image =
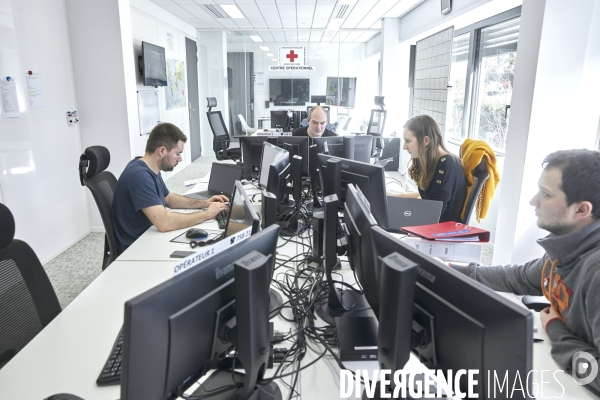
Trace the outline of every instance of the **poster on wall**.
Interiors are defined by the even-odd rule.
[[[165,88],[166,110],[184,107],[186,106],[186,87],[185,74],[184,61],[172,59],[167,59],[167,87]]]

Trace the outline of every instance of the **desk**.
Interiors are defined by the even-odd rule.
[[[168,242],[186,229],[163,233],[152,227],[108,268],[14,358],[0,372],[0,398],[5,399],[41,399],[52,394],[63,392],[76,394],[88,400],[102,399],[115,400],[120,396],[120,386],[97,387],[95,382],[107,357],[123,321],[123,305],[125,301],[172,277],[172,268],[177,260],[168,257],[173,250],[189,249],[186,245]],[[340,399],[340,374],[337,365],[332,359],[325,357],[301,373],[298,385],[303,399]],[[544,397],[570,399],[590,399],[597,397],[574,383],[570,375],[559,372],[555,374],[560,386],[549,372],[545,375]],[[534,358],[533,366],[535,370],[558,370],[557,366],[550,356],[550,341],[540,326],[539,316],[534,318],[538,330],[536,336],[542,338],[545,342],[535,343],[533,348]],[[346,362],[346,366],[352,370],[366,369],[372,372],[377,368],[377,362]],[[413,372],[422,372],[427,369],[412,355],[404,369]],[[299,253],[293,242],[277,249],[281,255],[292,256]],[[286,331],[294,326],[278,317],[274,319],[276,330]],[[353,283],[352,273],[345,263],[342,273],[346,282]],[[306,365],[319,355],[309,350],[301,365]],[[540,374],[533,374],[534,382],[539,389]],[[518,302],[515,296],[506,295],[514,301]],[[200,225],[204,228],[212,223],[208,222]],[[286,389],[280,384],[285,397]]]

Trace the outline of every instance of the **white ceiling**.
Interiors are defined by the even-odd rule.
[[[156,4],[199,29],[243,31],[235,35],[228,35],[228,40],[233,41],[237,39],[241,41],[250,40],[247,35],[258,35],[266,42],[319,42],[324,41],[365,42],[381,30],[381,17],[398,17],[419,3],[419,0],[252,0],[151,0]],[[219,5],[235,4],[246,18],[230,18]],[[336,30],[327,30],[330,21],[341,29],[338,38]],[[323,31],[311,31],[317,29]]]

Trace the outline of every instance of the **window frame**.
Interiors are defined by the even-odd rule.
[[[454,30],[453,38],[464,34],[469,33],[469,47],[467,61],[467,74],[465,80],[464,107],[461,131],[461,140],[459,141],[451,137],[447,139],[449,143],[455,144],[460,146],[465,139],[474,136],[473,130],[476,123],[473,116],[476,114],[474,108],[477,102],[475,101],[478,94],[479,88],[478,80],[473,78],[479,75],[480,65],[479,51],[481,38],[481,31],[486,28],[521,16],[521,6],[519,6],[460,29]],[[496,154],[503,154],[500,151]]]

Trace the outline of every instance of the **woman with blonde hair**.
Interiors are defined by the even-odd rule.
[[[425,115],[410,118],[404,126],[404,144],[403,149],[409,153],[411,159],[408,171],[410,177],[417,185],[419,192],[398,194],[387,194],[392,196],[409,197],[441,201],[443,202],[440,222],[453,221],[459,221],[461,212],[466,198],[466,184],[461,161],[458,157],[449,152],[444,144],[440,128],[432,117]]]

